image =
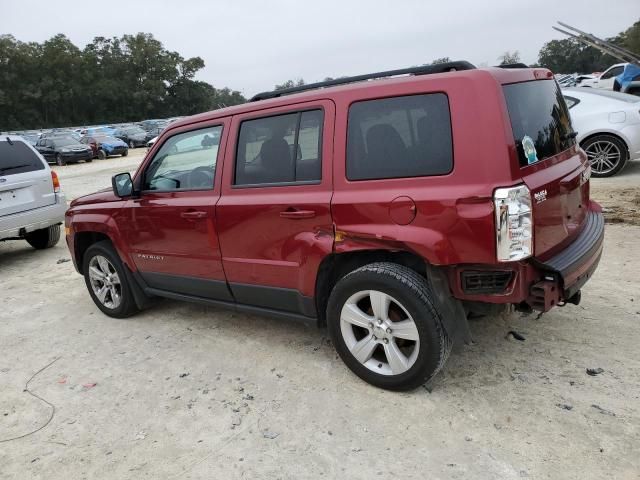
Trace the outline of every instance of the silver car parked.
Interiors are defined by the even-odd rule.
[[[64,222],[64,214],[67,207],[65,197],[61,190],[57,174],[51,170],[44,158],[27,142],[17,136],[1,136],[0,141],[0,240],[26,240],[33,248],[40,249],[52,247],[60,240],[60,224]]]

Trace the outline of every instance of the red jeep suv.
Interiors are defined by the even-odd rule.
[[[397,390],[414,388],[434,376],[444,364],[453,345],[468,338],[467,315],[489,311],[495,304],[512,304],[523,310],[547,311],[554,306],[580,302],[580,289],[597,267],[603,246],[604,224],[600,207],[589,198],[590,167],[583,151],[577,145],[566,105],[551,72],[545,69],[511,68],[476,69],[466,61],[370,74],[257,95],[247,104],[184,118],[165,129],[132,178],[128,173],[114,176],[111,189],[75,200],[66,214],[66,239],[77,270],[83,275],[92,300],[107,316],[126,317],[145,307],[154,296],[186,300],[253,313],[315,321],[328,329],[339,355],[353,372],[375,386]]]

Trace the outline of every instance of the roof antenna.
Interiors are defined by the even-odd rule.
[[[7,136],[6,139],[9,144],[13,146],[13,141],[9,138],[11,137]]]

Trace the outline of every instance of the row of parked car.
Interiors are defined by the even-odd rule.
[[[135,123],[81,127],[35,131],[10,132],[6,135],[19,135],[32,145],[48,162],[63,166],[69,163],[76,163],[81,161],[90,162],[94,159],[102,159],[115,155],[127,156],[129,149],[147,146],[151,146],[155,140],[166,126],[183,117],[174,117],[169,119],[153,119]]]

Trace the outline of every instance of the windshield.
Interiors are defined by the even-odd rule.
[[[0,176],[5,176],[28,172],[36,170],[41,170],[45,168],[43,164],[33,150],[21,141],[3,141],[0,141]]]
[[[103,143],[119,143],[122,141],[120,140],[110,136],[97,136],[95,137],[96,141]]]
[[[68,137],[64,137],[62,138],[54,138],[53,141],[55,147],[62,147],[77,146],[81,146],[81,145],[78,141],[73,138]]]
[[[503,88],[521,168],[553,156],[565,150],[575,144],[575,140],[568,110],[560,89],[554,80],[541,80],[505,85]]]
[[[138,127],[130,127],[126,128],[123,128],[122,131],[128,134],[145,134],[146,132],[142,129]]]

